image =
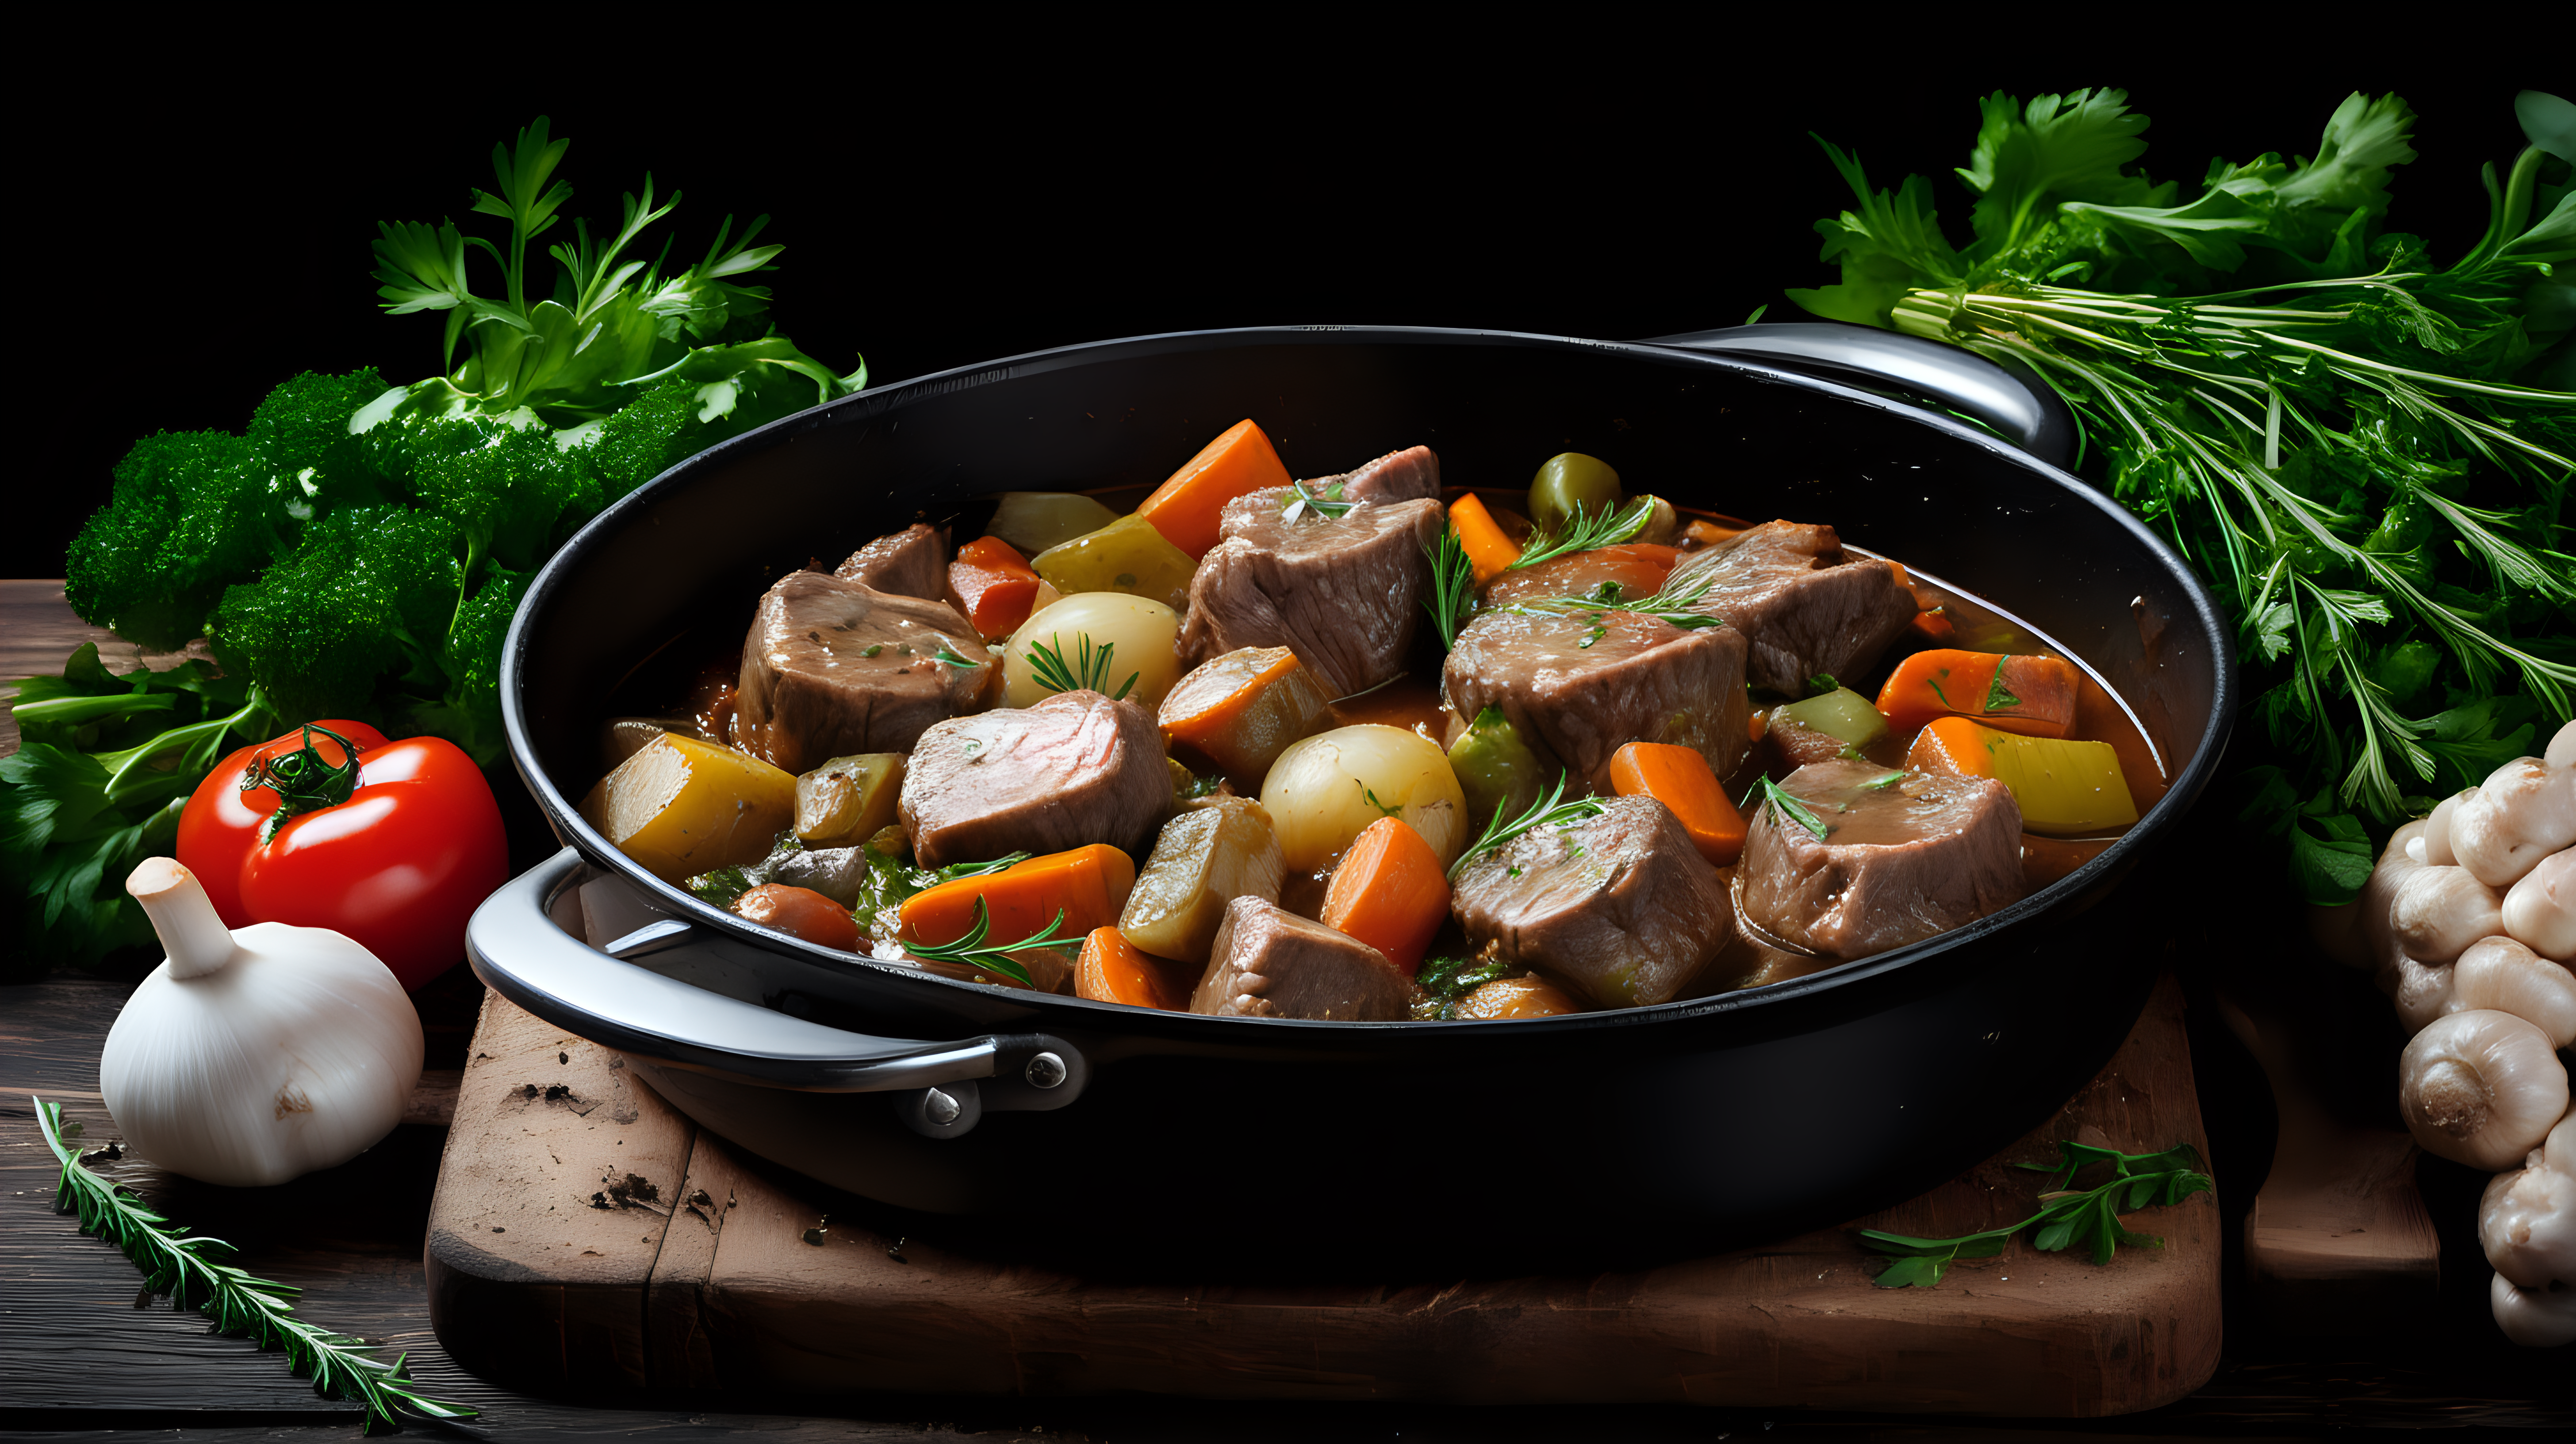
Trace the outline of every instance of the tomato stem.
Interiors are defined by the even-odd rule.
[[[244,794],[262,787],[270,788],[281,801],[261,828],[260,843],[264,846],[271,842],[279,829],[294,816],[347,802],[360,784],[359,748],[351,740],[325,728],[306,723],[302,728],[302,745],[296,750],[274,756],[256,757],[239,785]],[[324,757],[312,743],[316,731],[340,744],[344,760],[335,764]]]

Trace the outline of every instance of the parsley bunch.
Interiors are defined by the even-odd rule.
[[[1816,315],[1909,332],[2030,368],[2063,397],[2085,430],[2086,464],[2210,578],[2261,675],[2255,712],[2290,767],[2260,777],[2259,815],[2290,840],[2297,884],[2311,902],[2341,902],[2356,893],[2372,862],[2365,824],[2385,828],[2524,751],[2569,715],[2576,688],[2576,568],[2561,510],[2576,463],[2576,288],[2558,270],[2576,256],[2576,105],[2530,91],[2517,104],[2532,143],[2503,174],[2486,169],[2491,219],[2480,244],[2444,268],[2415,236],[2383,230],[2391,168],[2410,160],[2414,117],[2399,98],[2351,96],[2328,121],[2315,158],[2215,162],[2192,200],[2134,170],[2148,122],[2114,89],[1982,102],[1982,125],[1963,179],[1976,195],[1969,246],[1951,245],[1922,176],[1873,193],[1857,158],[1825,143],[1859,207],[1817,224],[1843,283],[1788,295]]]
[[[2081,1248],[2098,1264],[2109,1263],[2119,1245],[2163,1247],[2160,1237],[2127,1230],[2118,1215],[2153,1205],[2171,1205],[2214,1186],[2194,1149],[2186,1143],[2153,1155],[2129,1155],[2110,1149],[2061,1140],[2057,1163],[2018,1164],[2019,1168],[2051,1175],[2039,1212],[2009,1226],[1955,1238],[1925,1239],[1866,1229],[1858,1231],[1865,1248],[1896,1257],[1874,1280],[1879,1287],[1928,1287],[1940,1281],[1953,1261],[1998,1256],[2013,1235],[2035,1226],[2034,1246],[2044,1252]],[[2078,1172],[2096,1163],[2109,1163],[2113,1172],[2104,1182],[2086,1191],[2069,1187]]]

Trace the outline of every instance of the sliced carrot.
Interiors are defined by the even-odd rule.
[[[1032,612],[1043,582],[1017,550],[997,537],[985,536],[960,548],[947,573],[947,599],[984,638],[1003,637],[1017,630]]]
[[[1956,629],[1946,615],[1946,609],[1941,606],[1919,612],[1910,625],[1910,630],[1915,637],[1938,646],[1945,646],[1955,639]]]
[[[1075,972],[1074,991],[1082,999],[1177,1011],[1187,1005],[1159,960],[1137,948],[1113,925],[1095,928],[1084,940]]]
[[[852,913],[827,896],[809,889],[779,884],[764,884],[744,892],[733,901],[730,910],[756,923],[826,947],[855,952],[859,945],[859,932]]]
[[[1910,770],[1959,776],[1994,777],[1994,761],[1988,742],[1994,733],[1963,717],[1950,716],[1935,719],[1921,729],[1909,751],[1904,765]]]
[[[1896,731],[1918,728],[1941,716],[1967,717],[1997,729],[2028,736],[2064,738],[2073,727],[2080,676],[2071,664],[2060,658],[1932,649],[1905,657],[1883,687],[1875,703]]]
[[[1140,505],[1135,514],[1151,523],[1170,542],[1196,560],[1218,543],[1220,512],[1226,502],[1254,491],[1291,485],[1291,478],[1265,433],[1249,418],[1226,430],[1181,467]]]
[[[1620,796],[1651,796],[1674,814],[1703,857],[1714,867],[1731,866],[1739,857],[1746,841],[1747,825],[1701,753],[1688,746],[1630,742],[1615,752],[1609,768],[1613,791]]]
[[[1741,534],[1742,529],[1724,527],[1704,519],[1693,519],[1683,529],[1681,543],[1683,550],[1704,548],[1728,541]]]
[[[1520,557],[1521,549],[1510,541],[1479,497],[1469,493],[1452,502],[1449,508],[1450,524],[1457,533],[1471,565],[1474,583],[1481,586],[1510,567]]]
[[[1084,934],[1116,921],[1134,885],[1135,869],[1127,854],[1103,843],[1028,859],[999,872],[948,881],[923,890],[900,904],[901,938],[937,945],[957,941],[973,928],[980,898],[990,912],[986,944],[999,947],[1045,932],[1061,910],[1064,916],[1058,939]]]
[[[1189,671],[1159,705],[1158,722],[1168,743],[1209,760],[1244,790],[1257,791],[1272,762],[1292,743],[1334,726],[1326,694],[1289,648],[1245,648],[1220,655]]]
[[[1449,915],[1450,891],[1439,855],[1411,824],[1392,816],[1372,822],[1355,840],[1334,873],[1319,920],[1373,947],[1409,978],[1415,973],[1429,944]]]

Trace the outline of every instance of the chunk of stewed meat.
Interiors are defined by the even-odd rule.
[[[1664,585],[1680,554],[1673,546],[1625,543],[1576,552],[1532,565],[1505,570],[1486,584],[1481,598],[1489,608],[1519,602],[1571,597],[1595,597],[1605,602],[1631,601],[1655,595]],[[1604,584],[1616,585],[1617,591],[1603,594]]]
[[[1749,644],[1747,676],[1754,686],[1803,697],[1815,675],[1853,676],[1866,671],[1918,612],[1915,600],[1893,563],[1847,554],[1832,526],[1772,521],[1681,559],[1668,579],[1665,591],[1678,595],[1705,584],[1694,605],[1697,611],[1721,617],[1745,635]]]
[[[1722,952],[1733,933],[1733,910],[1725,886],[1669,810],[1648,796],[1608,799],[1599,814],[1560,826],[1535,829],[1468,864],[1453,886],[1453,909],[1471,944],[1490,948],[1503,960],[1548,974],[1602,1007],[1646,1006],[1673,1000]]]
[[[1841,959],[1855,959],[1916,942],[1999,910],[2025,894],[2020,812],[2008,787],[1992,779],[1918,773],[1849,759],[1802,766],[1780,786],[1826,829],[1822,837],[1776,803],[1761,804],[1753,817],[1738,874],[1739,900],[1747,923],[1798,948]]]
[[[1725,625],[1686,630],[1654,617],[1612,609],[1579,608],[1562,612],[1488,612],[1463,630],[1442,668],[1445,693],[1457,717],[1474,718],[1487,706],[1497,707],[1525,738],[1541,745],[1576,777],[1606,792],[1610,761],[1620,746],[1636,741],[1684,745],[1700,752],[1720,779],[1730,774],[1749,748],[1744,637]]]
[[[1336,483],[1340,486],[1339,500],[1364,504],[1383,504],[1441,497],[1441,486],[1438,459],[1429,447],[1418,445],[1382,456],[1351,472],[1307,481],[1304,486],[1311,495],[1325,496]]]
[[[841,579],[861,582],[880,591],[929,600],[942,600],[945,595],[947,552],[945,532],[919,522],[906,530],[868,542],[839,565],[833,574]]]
[[[897,595],[817,572],[799,571],[782,578],[760,600],[745,644],[731,734],[735,744],[793,774],[849,753],[907,752],[934,723],[983,706],[1001,671],[970,625],[946,604]]]
[[[1341,1021],[1396,1021],[1408,1017],[1414,985],[1375,948],[1323,924],[1297,916],[1260,897],[1244,895],[1229,901],[1217,932],[1209,965],[1190,1002],[1190,1012],[1216,1016],[1293,1018]]]
[[[900,814],[918,860],[925,868],[988,860],[1016,851],[1044,854],[1104,843],[1140,857],[1172,800],[1173,788],[1162,740],[1150,714],[1134,703],[1082,690],[1058,694],[1026,709],[1002,709],[940,723],[924,732],[912,752],[899,798]]]
[[[1402,670],[1430,579],[1427,550],[1446,522],[1440,502],[1424,499],[1353,507],[1341,517],[1321,517],[1310,508],[1293,521],[1284,516],[1281,489],[1268,489],[1231,500],[1221,511],[1220,542],[1201,559],[1190,585],[1188,618],[1180,644],[1191,663],[1241,648],[1290,647],[1332,698],[1344,697],[1389,680]]]

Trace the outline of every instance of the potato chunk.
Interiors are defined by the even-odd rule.
[[[796,778],[767,762],[707,742],[669,734],[648,742],[595,786],[580,805],[583,817],[623,852],[658,877],[675,884],[712,869],[755,863],[769,854],[778,833],[790,825],[795,813]]]
[[[1290,745],[1333,726],[1328,698],[1288,648],[1247,648],[1221,654],[1187,673],[1162,701],[1157,718],[1169,745],[1186,748],[1212,763],[1242,791],[1257,792],[1273,761]]]
[[[1041,578],[1066,595],[1113,590],[1159,602],[1178,611],[1184,604],[1197,563],[1142,517],[1131,515],[1042,551],[1030,563]]]
[[[1119,919],[1119,932],[1136,947],[1155,955],[1192,963],[1206,962],[1227,903],[1240,895],[1277,903],[1285,875],[1281,849],[1267,811],[1249,799],[1225,798],[1180,814],[1165,825]]]
[[[810,848],[836,848],[854,846],[896,821],[899,791],[907,759],[903,753],[876,753],[836,757],[796,780],[795,827],[799,840]]]

